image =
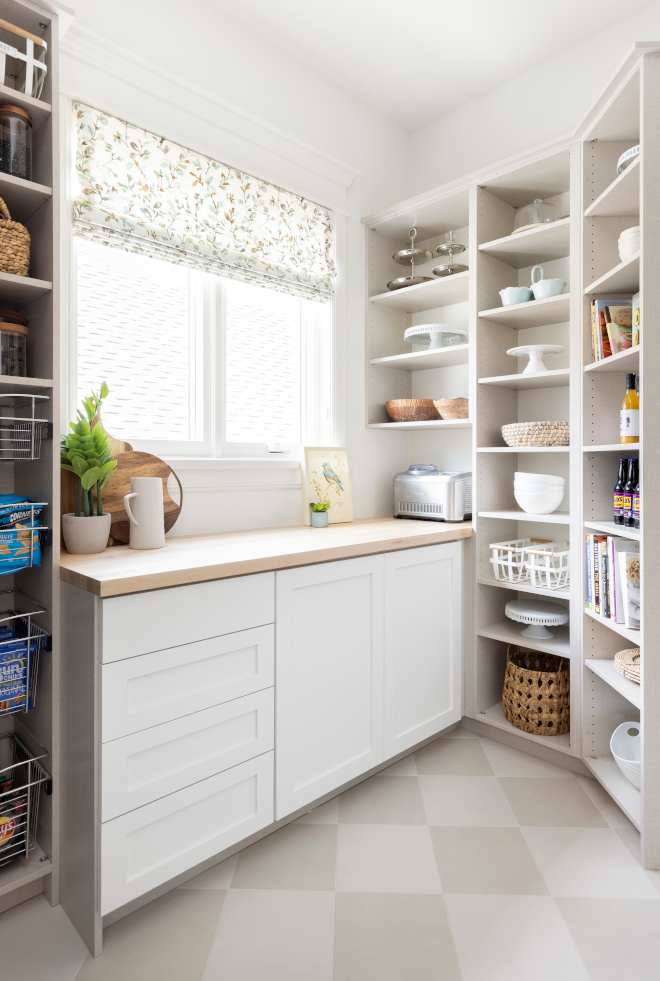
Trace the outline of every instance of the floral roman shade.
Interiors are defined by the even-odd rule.
[[[78,191],[74,204],[74,233],[126,250],[229,277],[258,282],[278,290],[317,299],[329,298],[334,274],[332,213],[315,203],[88,106],[76,102]]]

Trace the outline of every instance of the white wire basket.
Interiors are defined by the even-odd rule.
[[[48,420],[36,417],[37,406],[49,400],[47,396],[16,394],[7,394],[0,397],[0,461],[39,460],[42,440],[51,436],[51,428]]]
[[[512,583],[516,583],[529,580],[529,573],[526,562],[525,549],[533,544],[532,539],[526,538],[490,544],[492,555],[490,561],[493,566],[494,573],[496,580]]]
[[[536,544],[525,548],[526,565],[530,582],[533,587],[555,590],[563,588],[569,584],[570,576],[569,557],[570,553],[569,542],[551,542],[546,544]]]
[[[51,638],[45,629],[34,622],[34,617],[44,614],[45,610],[24,594],[9,590],[0,590],[0,606],[5,608],[0,611],[0,718],[14,714],[27,712],[35,708],[40,655],[42,651],[50,649]]]
[[[39,806],[41,791],[50,792],[50,777],[37,760],[13,733],[0,737],[0,867],[19,857],[27,858],[35,845]]]

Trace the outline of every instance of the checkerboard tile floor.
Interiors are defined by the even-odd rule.
[[[19,981],[389,981],[525,981],[550,974],[566,981],[657,981],[660,976],[660,872],[644,872],[639,862],[639,833],[596,782],[459,728],[107,929],[103,956],[95,960],[88,955],[63,911],[38,897],[0,916],[0,949],[6,976]]]

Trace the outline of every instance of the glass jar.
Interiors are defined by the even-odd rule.
[[[29,114],[19,107],[11,105],[0,105],[0,171],[27,180],[32,180],[32,120]]]
[[[26,317],[12,311],[0,310],[0,375],[19,377],[27,377],[27,362],[26,353],[28,333]]]
[[[555,205],[541,199],[535,199],[533,203],[518,209],[515,216],[513,234],[558,220],[559,216],[559,211]]]

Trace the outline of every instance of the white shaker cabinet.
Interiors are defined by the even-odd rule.
[[[286,815],[370,769],[383,760],[383,556],[371,556],[277,572],[276,578],[276,820]]]
[[[461,719],[461,649],[462,597],[461,593],[462,547],[460,542],[444,544],[390,553],[383,557],[385,594],[384,667],[385,702],[384,715],[384,750],[386,759],[399,754]]]

